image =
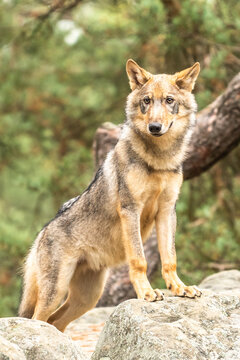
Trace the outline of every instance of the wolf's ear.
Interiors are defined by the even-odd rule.
[[[174,73],[175,81],[176,85],[181,89],[184,89],[191,92],[193,89],[197,78],[200,71],[200,66],[199,62],[196,62],[193,66],[175,74]]]
[[[131,90],[133,90],[137,88],[139,89],[150,79],[152,75],[139,66],[134,60],[130,59],[129,59],[126,64],[126,69],[129,80],[129,82]]]

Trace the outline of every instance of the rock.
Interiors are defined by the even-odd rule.
[[[70,338],[70,337],[60,332],[53,326],[41,321],[21,318],[2,318],[0,321],[0,359],[3,360],[69,360],[87,360],[88,358],[74,342]]]
[[[0,359],[3,360],[26,360],[26,358],[23,351],[15,344],[12,343],[4,338],[5,337],[0,336]]]
[[[230,291],[239,292],[240,294],[240,271],[236,270],[230,270],[226,271],[222,271],[218,273],[209,276],[203,280],[199,286],[200,288],[204,289],[208,289],[217,292],[221,292]]]
[[[91,360],[195,360],[240,360],[240,270],[231,270],[217,273],[206,278],[200,285],[204,292],[201,299],[190,299],[173,297],[170,291],[164,289],[165,297],[164,302],[150,303],[134,299],[124,302],[116,308],[97,308],[90,311],[80,318],[69,324],[64,335],[52,326],[44,322],[19,318],[6,318],[0,319],[0,360],[60,360],[89,359],[101,330],[103,328],[96,348]],[[77,341],[72,341],[66,334],[70,336]],[[215,290],[216,294],[207,289]],[[104,327],[104,322],[110,317]],[[82,348],[89,354],[84,354]]]
[[[215,360],[219,359],[226,360],[240,360],[240,300],[239,296],[227,294],[216,294],[205,289],[201,298],[192,299],[175,297],[166,297],[163,301],[151,303],[141,300],[129,300],[119,305],[108,319],[101,334],[95,351],[91,360],[170,360]]]

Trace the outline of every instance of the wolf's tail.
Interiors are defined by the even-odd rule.
[[[36,241],[29,254],[26,260],[24,270],[24,279],[23,292],[21,301],[19,309],[19,317],[32,318],[34,312],[38,297],[38,288],[37,275],[36,252],[36,246],[39,241]],[[37,239],[42,237],[41,231]]]

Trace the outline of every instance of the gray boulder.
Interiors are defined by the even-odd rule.
[[[151,303],[135,299],[124,302],[118,306],[107,321],[101,334],[96,348],[91,360],[203,360],[240,360],[240,296],[222,293],[216,294],[205,289],[201,298],[191,299],[168,296],[162,301]]]
[[[12,343],[4,338],[5,337],[0,336],[0,359],[3,360],[26,360],[24,353],[16,344]]]
[[[76,344],[72,341],[70,337],[61,333],[53,326],[41,321],[25,319],[23,318],[2,318],[0,321],[0,360],[86,360],[87,357]]]
[[[227,271],[222,271],[218,273],[209,276],[204,279],[199,286],[200,288],[204,289],[208,289],[217,292],[223,292],[230,291],[235,293],[236,292],[240,293],[240,271],[236,270],[229,270]]]

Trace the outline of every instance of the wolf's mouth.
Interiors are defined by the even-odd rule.
[[[159,137],[165,134],[154,133],[156,134],[152,133],[150,134],[156,137]]]

